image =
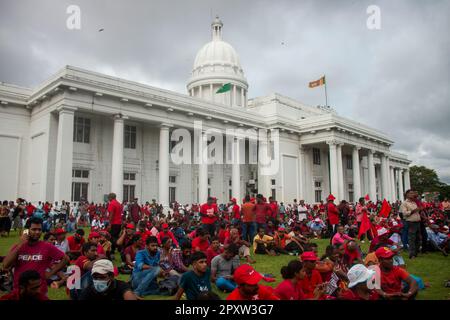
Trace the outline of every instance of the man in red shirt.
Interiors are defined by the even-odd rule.
[[[18,289],[20,275],[27,270],[35,270],[41,275],[41,290],[42,294],[47,295],[47,280],[63,268],[69,261],[66,255],[53,245],[47,242],[39,240],[42,233],[42,218],[31,217],[27,222],[26,227],[28,233],[23,233],[18,244],[13,246],[3,261],[4,270],[14,267],[14,289]],[[60,261],[57,263],[54,261]]]
[[[271,209],[271,218],[274,223],[278,220],[279,214],[279,207],[277,201],[272,198],[274,197],[269,197],[269,205]]]
[[[112,240],[111,254],[114,254],[116,249],[116,243],[119,237],[121,231],[122,217],[123,210],[122,206],[116,199],[116,194],[111,192],[108,196],[109,202],[108,208],[107,210],[109,214],[109,220],[111,227],[110,233]]]
[[[327,199],[328,203],[327,204],[327,215],[329,224],[332,230],[332,237],[337,231],[337,226],[339,223],[339,212],[335,204],[334,203],[335,197],[331,194],[330,194]]]
[[[201,221],[203,225],[204,230],[209,233],[212,238],[215,234],[215,229],[216,229],[215,225],[217,220],[218,214],[218,209],[217,204],[213,203],[215,201],[213,197],[208,197],[207,203],[203,204],[200,208],[200,211]]]
[[[193,239],[192,244],[192,253],[199,251],[206,253],[207,250],[209,246],[209,240],[208,242],[209,234],[204,229],[200,228],[196,230],[196,237]]]
[[[232,220],[231,221],[232,225],[236,225],[240,223],[241,214],[239,205],[237,205],[237,201],[236,198],[231,198],[229,206],[229,208],[231,215]]]
[[[380,263],[381,279],[381,289],[377,290],[377,291],[383,299],[400,299],[405,300],[414,299],[418,290],[418,284],[410,275],[407,271],[399,267],[393,265],[393,257],[396,253],[387,247],[381,247],[374,252]],[[402,292],[402,281],[405,281],[409,290],[406,292]]]
[[[258,194],[256,198],[257,198],[257,202],[255,206],[256,221],[257,225],[257,230],[261,229],[259,228],[264,228],[264,230],[266,230],[268,217],[271,216],[271,208],[268,203],[265,202],[262,195]]]
[[[157,236],[158,244],[161,245],[161,239],[168,237],[172,240],[173,244],[175,244],[178,249],[179,245],[179,244],[173,233],[169,230],[169,226],[167,223],[163,223],[165,224],[162,224],[162,231],[159,232]]]
[[[243,264],[236,269],[233,276],[234,280],[238,287],[231,292],[225,300],[280,300],[274,293],[272,288],[267,286],[259,285],[257,284],[262,280],[263,276],[252,267],[247,264]]]
[[[305,272],[305,277],[298,281],[298,285],[303,292],[306,299],[314,299],[314,292],[317,286],[323,283],[323,281],[320,272],[316,268],[316,263],[318,259],[316,255],[313,251],[305,251],[301,256],[301,260],[303,263],[303,268]]]
[[[78,258],[81,254],[81,249],[83,244],[85,243],[84,236],[85,233],[83,229],[77,229],[74,235],[68,237],[67,240],[69,249],[68,254],[71,260],[74,260]]]
[[[256,227],[255,204],[251,202],[251,198],[247,195],[244,200],[244,202],[241,208],[242,218],[242,239],[246,241],[253,242],[253,240],[257,231]]]
[[[49,300],[47,296],[41,293],[41,282],[42,282],[40,274],[35,270],[27,270],[20,275],[19,282],[19,287],[10,293],[0,297],[0,300],[10,300],[33,301],[42,301]]]

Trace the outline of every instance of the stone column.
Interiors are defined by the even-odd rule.
[[[171,125],[163,123],[160,127],[159,155],[159,203],[163,205],[164,209],[169,208],[169,144],[169,129]]]
[[[360,147],[354,146],[353,149],[352,155],[353,175],[353,181],[354,199],[355,203],[362,195],[361,186],[360,166],[359,153]]]
[[[342,151],[342,144],[338,144],[337,147],[337,159],[338,179],[338,195],[336,195],[339,201],[344,199],[344,189],[345,191],[344,184],[343,170]]]
[[[389,188],[388,169],[388,159],[387,155],[381,154],[380,158],[381,158],[381,174],[382,194],[382,198],[389,200],[390,196],[389,195]]]
[[[410,173],[409,169],[406,169],[404,173],[405,183],[405,191],[411,188],[410,183]]]
[[[232,148],[232,157],[233,161],[232,166],[232,196],[238,201],[240,201],[240,160],[239,139],[236,137],[234,137]]]
[[[329,146],[329,150],[330,158],[329,156],[330,164],[330,193],[334,195],[335,197],[339,196],[339,180],[338,176],[337,155],[337,145],[336,141],[331,140],[333,141],[326,141]]]
[[[199,88],[199,97],[202,98],[203,98],[202,87],[202,85],[200,85]]]
[[[215,97],[214,96],[213,88],[213,84],[210,84],[210,91],[211,97],[211,101],[214,101]]]
[[[263,173],[269,165],[270,167],[270,157],[268,154],[268,143],[267,138],[268,140],[267,134],[264,130],[260,129],[258,135],[259,135],[258,140],[258,193],[263,194],[267,198],[271,194],[269,176],[269,175]]]
[[[392,201],[396,201],[397,199],[397,191],[396,184],[395,180],[394,167],[390,167],[390,173],[391,183]]]
[[[240,89],[241,97],[241,107],[244,107],[244,88],[241,87]]]
[[[123,163],[124,135],[124,120],[128,117],[118,114],[114,116],[113,148],[112,153],[112,161],[111,184],[111,192],[115,193],[119,202],[122,202],[123,194]]]
[[[306,151],[304,146],[300,145],[299,149],[299,153],[298,158],[299,156],[299,178],[298,176],[299,182],[299,199],[297,200],[305,199],[306,197],[306,187],[305,183],[306,173],[305,159],[306,155],[305,156]]]
[[[199,136],[198,146],[199,154],[199,174],[198,172],[199,180],[199,203],[202,204],[206,202],[208,197],[208,181],[207,148],[207,135],[203,130]]]
[[[403,179],[403,169],[398,169],[398,174],[399,192],[399,198],[402,202],[404,200],[404,196]]]
[[[233,85],[233,93],[232,106],[237,106],[237,101],[236,97],[237,99],[236,90],[236,85]]]
[[[376,201],[376,187],[375,168],[373,154],[373,150],[368,149],[368,160],[369,182],[369,195],[370,199],[374,202]]]
[[[73,149],[74,116],[76,108],[65,106],[58,108],[59,114],[56,152],[55,175],[55,181],[54,200],[60,203],[64,200],[67,201],[71,201],[72,183]]]

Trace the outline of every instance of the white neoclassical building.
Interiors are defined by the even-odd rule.
[[[309,203],[320,202],[331,192],[338,198],[353,201],[366,194],[372,199],[397,200],[410,185],[408,168],[410,163],[406,156],[392,151],[393,141],[383,133],[357,122],[341,117],[330,107],[312,107],[276,93],[266,96],[249,99],[247,93],[249,87],[237,54],[233,47],[222,39],[222,23],[217,17],[212,24],[212,40],[201,48],[195,59],[192,75],[187,84],[187,94],[178,93],[74,67],[67,66],[36,88],[30,89],[4,83],[0,84],[0,171],[0,200],[21,197],[31,201],[47,200],[53,201],[85,199],[100,203],[110,191],[116,192],[120,201],[137,197],[142,201],[156,199],[165,205],[176,199],[182,203],[204,202],[209,194],[217,197],[219,202],[225,202],[232,196],[240,199],[246,194],[262,193],[288,203],[295,199],[304,199]],[[224,146],[223,159],[244,159],[243,164],[174,163],[171,153],[178,144],[197,141],[199,146],[212,142]],[[251,138],[239,139],[241,145],[210,135],[210,130],[224,132],[228,129],[257,130],[259,137],[256,149]],[[268,174],[262,172],[262,166],[249,160],[266,157],[273,163],[277,161],[276,170]],[[201,148],[193,145],[192,149],[183,149],[195,158]],[[231,84],[231,90],[224,93],[215,93],[225,84]],[[202,130],[194,130],[194,122],[202,123]]]

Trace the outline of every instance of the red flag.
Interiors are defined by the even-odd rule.
[[[363,234],[364,235],[367,231],[369,231],[371,228],[371,224],[366,211],[363,212],[363,216],[362,218],[360,227],[358,235],[359,240]]]
[[[367,201],[371,201],[370,200],[369,194],[366,194],[364,198],[366,202]]]
[[[381,209],[379,213],[379,217],[380,216],[384,218],[387,218],[392,209],[388,202],[384,198]]]

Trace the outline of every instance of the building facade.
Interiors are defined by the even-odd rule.
[[[176,200],[181,203],[196,203],[205,201],[208,195],[216,196],[220,202],[226,202],[231,196],[240,199],[246,194],[263,193],[287,204],[298,198],[313,203],[323,200],[332,192],[337,198],[353,201],[366,194],[372,199],[401,200],[404,191],[410,187],[409,174],[409,161],[406,156],[392,151],[393,141],[383,133],[359,123],[342,117],[329,107],[312,107],[276,93],[263,97],[248,99],[248,85],[236,51],[222,39],[222,23],[217,17],[212,24],[212,40],[200,49],[195,59],[192,75],[187,84],[187,94],[182,94],[70,66],[66,67],[36,88],[30,89],[4,83],[0,83],[0,174],[6,183],[0,184],[0,198],[9,200],[21,197],[31,201],[78,201],[82,199],[101,203],[109,192],[116,192],[120,201],[137,198],[141,201],[155,199],[167,206],[172,201]],[[199,149],[217,158],[217,154],[209,153],[210,143],[223,147],[222,158],[226,164],[209,164],[201,161]],[[184,156],[188,154],[200,161],[181,164],[174,162],[171,155],[182,142],[187,146],[187,140],[193,146],[183,150]],[[257,133],[258,137],[233,135],[231,141],[210,132],[226,132],[226,130],[238,130]],[[267,158],[276,165],[276,171],[264,173],[261,158]],[[217,94],[217,90],[226,84],[230,84],[230,90]],[[241,164],[225,161],[241,158]],[[195,130],[195,123],[202,123],[202,129]]]

